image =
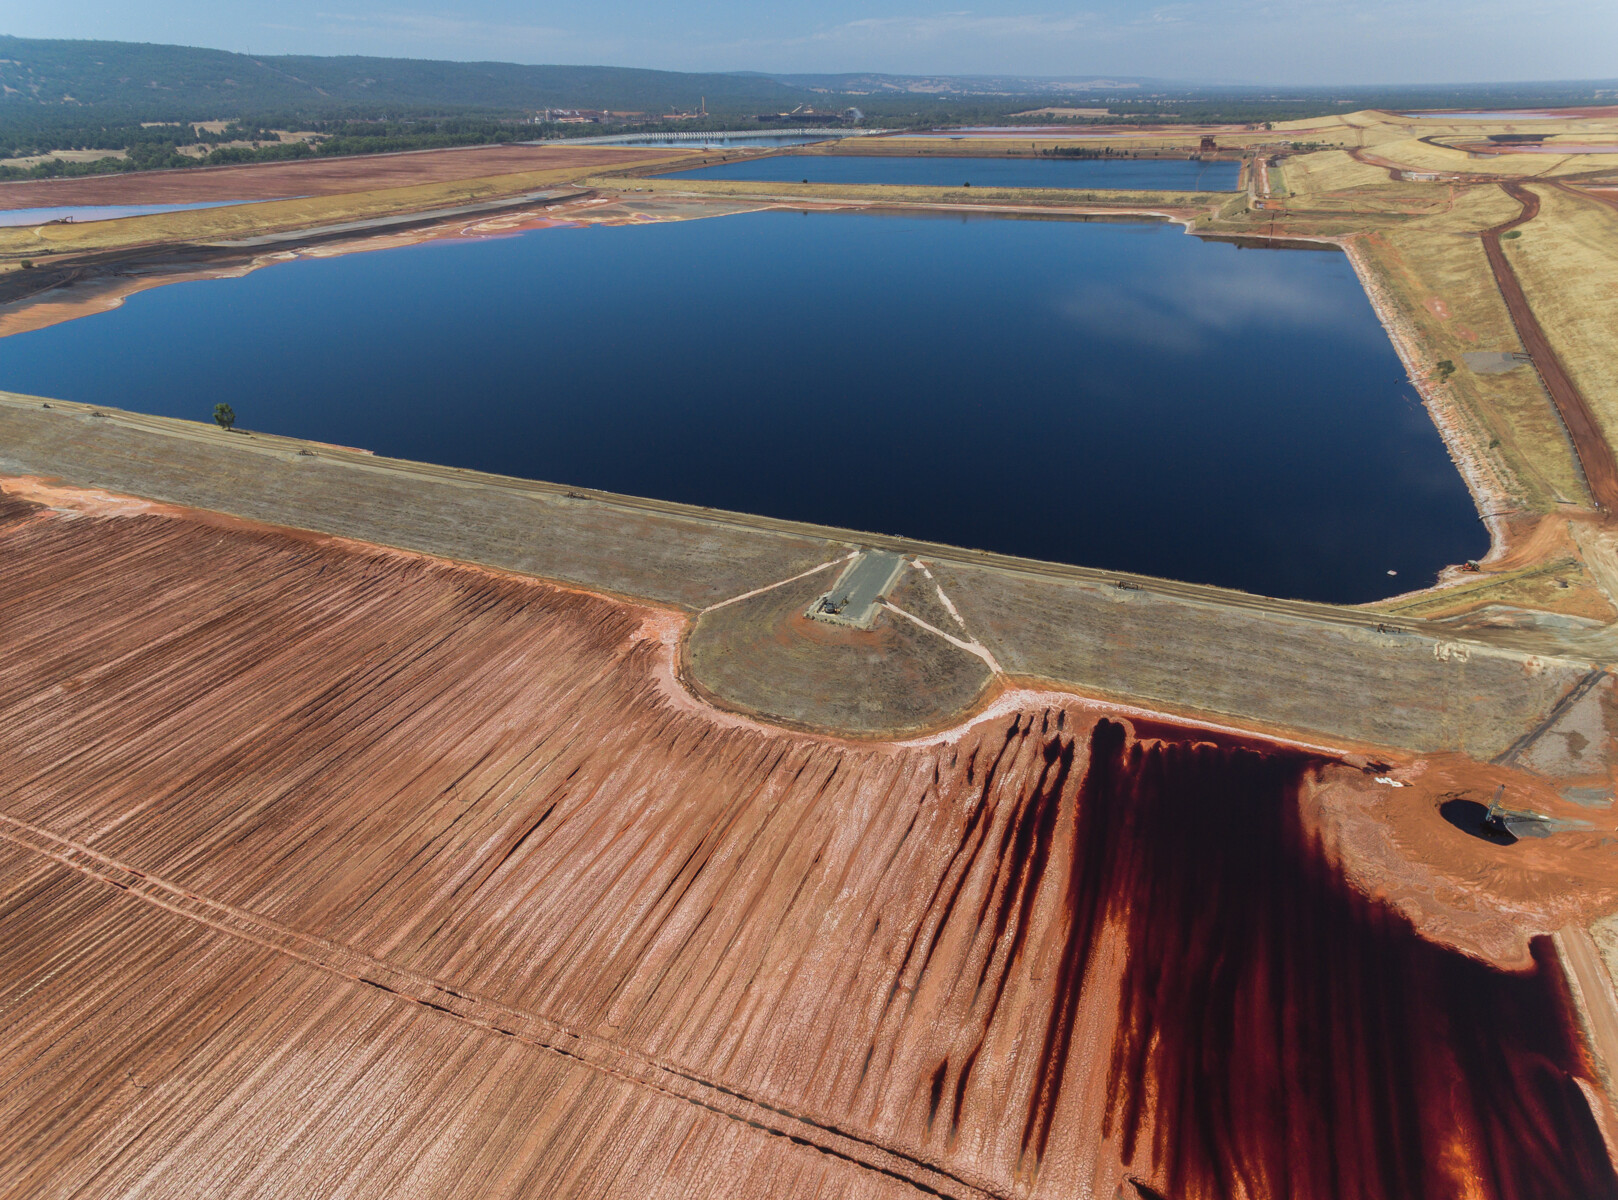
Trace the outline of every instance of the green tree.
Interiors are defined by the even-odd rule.
[[[215,420],[224,430],[229,430],[234,426],[235,415],[231,406],[226,403],[219,403],[214,406],[213,415]]]

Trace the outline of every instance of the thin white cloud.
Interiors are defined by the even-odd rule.
[[[1153,8],[1141,14],[1131,22],[1134,26],[1161,27],[1173,25],[1179,25],[1196,18],[1198,11],[1196,6],[1191,4],[1178,4]]]

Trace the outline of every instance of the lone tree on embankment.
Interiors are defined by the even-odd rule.
[[[224,429],[228,431],[233,428],[235,417],[232,407],[226,403],[217,403],[213,411],[214,420]]]

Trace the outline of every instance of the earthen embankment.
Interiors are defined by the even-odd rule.
[[[1097,695],[1340,742],[1456,750],[1492,757],[1540,720],[1609,648],[1597,634],[1511,629],[1456,632],[1441,624],[1148,578],[1049,564],[875,535],[615,496],[321,448],[290,440],[221,432],[213,427],[20,397],[0,398],[0,471],[41,476],[519,571],[696,611],[806,571],[859,545],[886,547],[930,562],[968,629],[1011,675],[1048,680]]]

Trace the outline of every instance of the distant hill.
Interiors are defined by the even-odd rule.
[[[786,84],[815,91],[854,95],[1009,96],[1105,96],[1123,94],[1144,89],[1182,91],[1184,86],[1161,80],[1139,77],[1074,76],[1070,77],[988,76],[915,76],[872,73],[844,74],[786,74],[771,77]]]
[[[290,113],[326,118],[404,110],[528,110],[555,107],[631,110],[654,113],[694,108],[705,100],[710,111],[773,111],[818,99],[812,91],[757,74],[696,74],[613,67],[520,65],[363,57],[255,56],[198,48],[137,43],[0,38],[0,109],[35,105],[69,109],[93,108],[161,120]]]
[[[1396,87],[1254,87],[1180,83],[1139,77],[974,75],[688,73],[604,66],[529,65],[369,57],[257,56],[200,48],[125,42],[0,38],[0,136],[20,141],[23,131],[73,131],[137,123],[230,119],[331,122],[360,119],[511,118],[547,108],[629,111],[655,117],[675,109],[689,112],[702,103],[718,121],[813,106],[823,111],[857,105],[870,119],[899,125],[991,119],[1044,104],[1093,103],[1161,119],[1273,121],[1361,107],[1445,107],[1612,103],[1613,81]]]

